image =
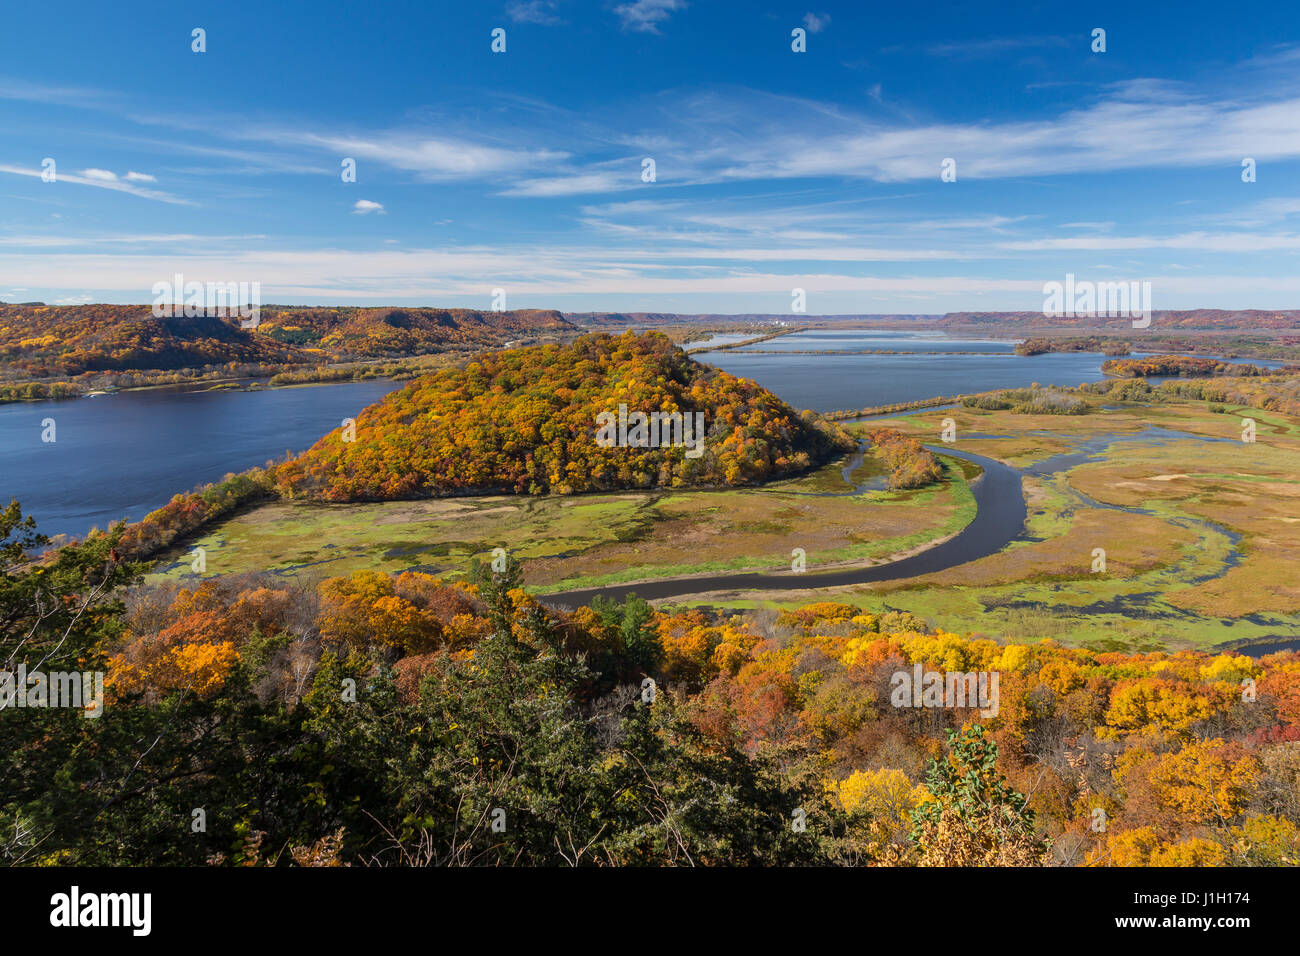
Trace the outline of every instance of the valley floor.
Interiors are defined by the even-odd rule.
[[[1114,406],[1085,416],[1027,415],[965,408],[930,410],[896,417],[888,423],[937,448],[942,419],[957,423],[955,450],[997,459],[1019,469],[1029,514],[1022,535],[996,554],[929,575],[840,588],[705,593],[672,599],[665,604],[785,608],[820,600],[844,601],[874,611],[907,610],[944,629],[1016,640],[1045,639],[1132,649],[1184,647],[1300,638],[1300,582],[1294,573],[1300,554],[1300,426],[1286,416],[1236,407],[1213,413],[1204,402]],[[974,519],[976,468],[947,456],[942,485],[911,492],[885,492],[877,460],[852,456],[799,479],[752,489],[629,492],[566,497],[484,497],[351,505],[274,503],[232,518],[189,544],[206,548],[208,574],[270,569],[285,575],[335,576],[363,568],[391,571],[415,567],[451,578],[463,574],[471,557],[487,560],[497,546],[524,560],[527,583],[539,595],[673,577],[741,571],[789,571],[794,549],[803,548],[809,572],[893,561],[952,537]],[[187,555],[179,552],[154,578],[193,580]],[[1241,441],[1242,418],[1256,420],[1257,441]]]

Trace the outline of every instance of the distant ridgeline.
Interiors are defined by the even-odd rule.
[[[276,490],[285,495],[335,501],[400,499],[459,494],[510,493],[567,493],[624,488],[744,485],[795,474],[855,446],[845,432],[811,412],[800,413],[757,384],[691,360],[662,333],[589,334],[566,346],[548,345],[485,354],[465,367],[443,370],[417,379],[360,413],[353,428],[335,429],[302,455],[275,469]]]
[[[712,326],[797,321],[801,324],[823,324],[834,327],[965,329],[977,328],[992,333],[1022,334],[1026,329],[1062,328],[1133,330],[1131,317],[1083,314],[1073,315],[1046,315],[1041,311],[965,311],[942,314],[865,313],[861,314],[817,314],[765,313],[731,314],[684,314],[637,312],[563,313],[564,318],[582,326],[616,328],[674,325],[695,325]],[[1152,310],[1151,333],[1161,330],[1216,330],[1221,331],[1300,330],[1300,310],[1241,310],[1189,309],[1185,310]]]
[[[1176,330],[1255,331],[1262,330],[1300,330],[1300,310],[1237,310],[1191,309],[1187,310],[1152,310],[1149,332]],[[991,331],[1013,332],[1027,328],[1064,328],[1069,327],[1126,330],[1132,330],[1132,319],[1127,316],[1082,314],[1076,315],[1047,315],[1042,312],[952,312],[940,317],[934,324],[941,328],[964,328],[981,327]]]
[[[499,347],[515,339],[576,330],[554,310],[481,311],[464,309],[261,306],[259,326],[242,330],[237,320],[209,315],[155,318],[149,305],[107,305],[61,306],[0,304],[0,371],[7,379],[81,375],[85,373],[209,369],[233,364],[293,368],[361,358],[401,357],[450,349]]]
[[[518,310],[503,312],[421,307],[317,307],[262,305],[257,328],[242,329],[236,319],[209,315],[156,318],[148,305],[105,305],[50,306],[40,303],[0,304],[0,382],[11,383],[87,376],[122,377],[125,384],[152,384],[146,373],[182,372],[189,377],[219,369],[227,376],[261,375],[315,368],[334,363],[506,346],[515,341],[567,337],[578,334],[581,326],[602,326],[617,330],[641,324],[732,324],[765,320],[791,321],[791,315],[676,315],[657,313],[563,313],[553,310]],[[1112,354],[1127,354],[1129,345],[1146,344],[1163,333],[1191,330],[1243,333],[1300,331],[1300,311],[1154,311],[1151,329],[1134,339],[1129,318],[1045,316],[1034,312],[975,312],[929,315],[798,316],[801,324],[918,327],[1016,335],[1054,327],[1057,331],[1094,328],[1127,337],[1070,344],[1059,339],[1030,339],[1017,350],[1023,353],[1097,347]],[[1162,351],[1195,351],[1205,343],[1162,341]],[[1284,333],[1279,341],[1300,347],[1300,333],[1288,340]]]

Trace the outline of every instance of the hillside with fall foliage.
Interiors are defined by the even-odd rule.
[[[263,373],[364,358],[401,357],[448,350],[498,347],[518,339],[569,333],[573,328],[557,311],[525,310],[498,313],[463,309],[262,306],[257,328],[241,329],[238,317],[194,316],[155,318],[148,305],[0,305],[0,379],[14,380],[83,375],[89,373],[212,369],[230,365],[258,366]]]
[[[264,573],[149,585],[139,582],[141,567],[117,560],[115,535],[103,535],[32,564],[25,554],[39,539],[15,503],[0,511],[0,660],[37,659],[51,669],[87,668],[106,673],[96,720],[68,708],[27,706],[0,719],[0,813],[9,823],[0,845],[8,865],[489,865],[1294,866],[1300,863],[1300,653],[1172,652],[1009,641],[979,630],[940,631],[910,613],[823,602],[777,611],[657,611],[643,601],[598,601],[569,613],[547,607],[522,589],[522,569],[511,560],[499,572],[472,565],[467,581],[447,582],[415,570],[393,575],[366,570],[317,582]],[[898,681],[920,672],[940,681],[983,673],[997,693],[982,700],[900,700]],[[206,809],[205,830],[188,826],[194,807]]]
[[[586,336],[567,346],[548,345],[490,353],[462,368],[445,369],[417,379],[361,412],[352,441],[343,427],[328,434],[304,454],[277,468],[276,483],[282,495],[331,501],[388,500],[455,494],[520,493],[570,493],[627,488],[744,485],[797,474],[853,446],[846,434],[811,413],[800,413],[755,383],[693,361],[661,333],[630,334]],[[603,447],[596,442],[598,414],[617,414],[621,404],[631,412],[704,413],[705,434],[702,454],[691,458],[684,447]]]

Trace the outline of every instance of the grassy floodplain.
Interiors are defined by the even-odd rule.
[[[702,594],[668,603],[740,607],[793,607],[815,600],[845,601],[873,611],[906,610],[953,631],[979,631],[1013,640],[1046,639],[1128,648],[1202,646],[1300,635],[1300,445],[1300,426],[1284,415],[1238,407],[1215,412],[1203,401],[1113,406],[1080,416],[1032,415],[964,408],[929,410],[895,417],[889,424],[935,447],[944,418],[957,422],[956,449],[996,458],[1022,470],[1029,514],[1024,535],[999,554],[923,577],[836,589]],[[852,455],[802,477],[757,488],[528,497],[501,496],[344,505],[278,502],[235,516],[188,544],[207,548],[208,574],[267,569],[286,575],[333,576],[364,568],[393,571],[415,567],[454,579],[470,561],[502,546],[526,561],[527,584],[538,593],[726,571],[789,569],[792,548],[804,548],[810,570],[886,561],[920,550],[956,533],[973,518],[972,468],[947,457],[942,485],[911,492],[884,491],[880,463],[869,454],[860,464]],[[180,552],[155,578],[194,579],[187,558]],[[1257,442],[1241,442],[1241,419],[1257,421]],[[1105,571],[1093,571],[1097,547],[1105,550]]]
[[[891,559],[956,533],[974,517],[974,504],[965,472],[956,460],[945,460],[945,483],[916,491],[892,492],[874,486],[883,484],[880,463],[869,457],[848,456],[801,477],[754,488],[715,490],[618,492],[573,496],[492,496],[338,505],[297,502],[274,502],[233,517],[186,545],[205,548],[209,574],[269,569],[282,574],[339,575],[363,568],[395,572],[415,567],[452,578],[463,574],[471,557],[487,559],[498,546],[526,561],[527,582],[539,593],[654,578],[736,570],[789,569],[793,548],[804,548],[810,568]],[[192,579],[188,558],[180,554],[153,577]]]
[[[937,438],[944,417],[957,422],[957,447],[1004,461],[1022,470],[1029,513],[1024,537],[996,555],[932,575],[836,590],[727,597],[722,603],[738,607],[793,607],[812,599],[846,601],[874,611],[907,610],[954,632],[978,631],[1010,640],[1052,639],[1129,649],[1195,647],[1300,635],[1300,580],[1294,572],[1300,557],[1300,427],[1285,415],[1237,406],[1213,413],[1202,401],[1117,407],[1082,416],[1026,415],[966,408],[916,413],[890,423],[923,440]],[[1256,443],[1240,441],[1244,416],[1257,421]],[[1096,547],[1105,550],[1106,571],[1092,571]]]

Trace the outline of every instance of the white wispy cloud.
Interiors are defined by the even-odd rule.
[[[890,125],[841,114],[811,113],[804,129],[792,129],[788,117],[779,131],[766,122],[743,144],[715,147],[718,152],[731,152],[735,159],[715,172],[736,179],[842,176],[893,182],[938,179],[941,159],[952,156],[957,162],[958,180],[1109,172],[1123,169],[1193,167],[1219,163],[1235,167],[1243,156],[1267,159],[1300,158],[1300,97],[1278,102],[1250,105],[1163,94],[1143,85],[1132,85],[1095,104],[1048,119],[995,123],[941,123],[922,125]],[[791,140],[800,142],[799,149],[790,149]]]
[[[1005,55],[1010,52],[1038,48],[1059,48],[1069,46],[1069,41],[1064,37],[1048,35],[1041,36],[999,36],[976,40],[968,40],[934,43],[925,47],[926,52],[934,56],[948,58],[979,58]],[[1079,42],[1082,49],[1086,49],[1086,42],[1082,38]]]
[[[282,131],[270,135],[282,141],[294,141],[328,150],[338,155],[371,160],[388,167],[405,170],[429,181],[497,177],[563,161],[570,154],[556,150],[499,147],[450,137],[435,137],[416,132],[389,132],[370,135],[339,135],[305,132]]]
[[[602,216],[647,213],[659,213],[681,208],[687,204],[682,201],[675,201],[647,199],[588,205],[579,208],[582,213],[589,216]]]
[[[1257,228],[1278,223],[1295,216],[1300,216],[1300,197],[1275,197],[1247,204],[1230,212],[1212,214],[1201,218],[1242,228]]]
[[[338,161],[330,165],[314,157],[287,154],[282,150],[272,152],[196,142],[193,137],[160,138],[145,136],[123,136],[121,141],[150,152],[202,157],[212,161],[212,165],[185,170],[202,176],[223,175],[247,176],[283,173],[303,175],[338,175]],[[132,117],[142,123],[165,125],[178,129],[187,129],[197,134],[209,134],[216,128],[225,134],[227,124],[210,120],[206,123],[186,123],[181,117]],[[275,142],[275,133],[266,133],[265,140]]]
[[[534,248],[509,252],[481,247],[445,249],[359,251],[350,249],[232,251],[228,254],[133,256],[94,254],[0,255],[0,272],[21,269],[29,288],[60,288],[74,274],[80,289],[114,291],[122,301],[149,302],[152,284],[179,271],[197,281],[238,276],[262,282],[263,298],[311,297],[336,301],[350,298],[436,302],[451,296],[480,296],[486,304],[494,287],[507,287],[517,301],[520,294],[542,297],[562,295],[771,294],[788,298],[790,289],[797,286],[821,293],[846,293],[925,297],[946,296],[972,305],[980,295],[1005,294],[1002,302],[1020,302],[1025,309],[1041,306],[1043,281],[1060,276],[1052,268],[1033,278],[989,277],[978,270],[944,275],[861,275],[818,269],[765,269],[701,266],[686,271],[657,269],[599,248]],[[1146,277],[1156,289],[1188,296],[1236,297],[1237,307],[1262,294],[1300,295],[1300,276],[1156,273]]]
[[[640,186],[639,176],[622,176],[619,164],[640,164],[634,152],[610,158],[618,143],[656,156],[661,184],[674,185],[811,178],[855,178],[884,182],[937,180],[942,159],[955,158],[959,181],[1237,164],[1247,155],[1262,163],[1300,157],[1300,83],[1284,77],[1269,83],[1245,84],[1230,97],[1205,95],[1184,84],[1139,79],[1115,85],[1079,108],[1025,120],[976,122],[916,121],[903,116],[888,119],[817,100],[735,89],[671,90],[643,102],[576,116],[538,102],[515,102],[509,126],[468,129],[468,123],[439,119],[439,130],[409,129],[330,131],[288,121],[258,125],[190,119],[195,132],[274,144],[274,153],[180,140],[175,148],[246,164],[255,171],[322,173],[344,155],[409,173],[421,182],[481,181],[502,195],[541,198],[613,192]],[[653,25],[684,5],[677,0],[646,0],[619,6],[632,21]],[[1053,38],[995,38],[978,44],[1046,45]],[[137,121],[184,127],[176,117],[134,115]],[[630,115],[642,129],[628,128]]]
[[[192,201],[158,190],[149,189],[138,186],[133,183],[120,180],[110,171],[92,168],[85,170],[81,174],[58,172],[56,167],[56,181],[49,185],[54,186],[60,183],[70,183],[107,189],[143,198],[171,204],[188,205],[196,205]],[[41,168],[29,168],[7,165],[0,165],[0,172],[23,176],[41,178],[42,172]]]
[[[243,243],[251,241],[265,240],[267,236],[263,234],[221,235],[207,235],[191,233],[169,233],[163,234],[69,235],[32,234],[0,236],[0,245],[21,248],[71,248],[104,245],[124,246],[162,244],[173,246],[184,244],[208,246],[227,243]]]
[[[115,99],[113,95],[101,89],[61,86],[24,80],[8,77],[0,77],[0,99],[16,100],[66,106],[94,108],[103,108]]]
[[[500,191],[502,195],[524,197],[560,197],[620,191],[645,186],[640,182],[639,169],[634,173],[624,173],[602,170],[579,173],[569,173],[521,180]]]
[[[1209,98],[1176,86],[1149,81],[1135,81],[1117,86],[1087,106],[1036,119],[996,122],[934,122],[886,121],[822,102],[748,91],[707,91],[678,95],[656,116],[676,146],[660,159],[659,183],[672,184],[817,178],[862,179],[891,183],[938,180],[942,159],[955,158],[959,180],[1097,174],[1136,169],[1170,169],[1224,165],[1226,175],[1235,176],[1243,156],[1262,162],[1300,158],[1300,90],[1261,91],[1264,101]],[[508,188],[508,195],[560,195],[629,188],[626,178],[604,175],[609,160],[583,164],[582,144],[569,142],[577,155],[550,175],[535,176]]]
[[[1069,229],[1084,229],[1102,231],[1108,231],[1114,228],[1116,224],[1112,219],[1105,221],[1083,221],[1062,223],[1060,228]]]
[[[373,213],[384,214],[385,210],[383,204],[373,201],[361,199],[355,202],[353,209],[353,214],[365,215]]]
[[[687,7],[685,0],[635,0],[615,6],[614,11],[621,21],[621,25],[624,30],[655,33],[659,32],[659,25],[666,21],[672,13]]]
[[[120,177],[112,171],[98,168],[89,168],[81,171],[81,176],[102,182],[116,182],[120,179],[129,182],[156,182],[157,180],[155,176],[134,171],[128,171],[124,176]]]
[[[1168,236],[1137,235],[1133,236],[1082,236],[1051,238],[1047,237],[998,243],[997,248],[1009,251],[1051,251],[1058,250],[1125,251],[1173,249],[1209,252],[1251,253],[1269,251],[1287,251],[1300,250],[1300,234],[1246,232],[1224,233],[1195,232]]]
[[[804,14],[803,21],[808,33],[820,33],[831,22],[831,18],[829,14],[818,14],[811,12]]]
[[[506,4],[506,14],[515,23],[529,23],[543,25],[553,25],[561,22],[560,18],[554,14],[559,4],[554,0],[514,0]]]

